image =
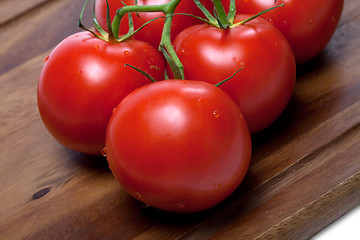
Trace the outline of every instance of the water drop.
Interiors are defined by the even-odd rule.
[[[333,16],[332,15],[331,20],[334,24],[336,22],[336,18],[337,17]]]
[[[272,18],[268,18],[267,21],[272,24],[274,24],[274,22]]]
[[[309,19],[309,23],[312,24],[313,23],[313,19],[311,19],[313,18]]]
[[[107,149],[104,147],[102,150],[102,154],[105,158],[107,155]]]
[[[80,70],[78,70],[77,73],[80,74],[83,72]]]
[[[181,81],[181,84],[186,84],[186,82],[185,81]]]
[[[143,198],[142,197],[141,193],[137,192],[135,192],[134,195],[135,198],[139,200],[139,199]]]
[[[115,113],[117,110],[117,108],[113,108],[112,112]]]
[[[44,60],[44,62],[47,62],[49,58],[49,56],[47,56]]]
[[[151,206],[140,201],[139,202],[140,206],[145,209],[146,208],[147,208]]]
[[[220,117],[220,113],[216,110],[215,111],[214,109],[213,114],[215,118],[219,118]]]
[[[127,50],[125,50],[124,53],[125,55],[129,55],[129,51]]]
[[[99,46],[97,45],[93,48],[95,48],[95,50],[99,49]]]
[[[287,21],[285,20],[282,22],[285,24],[287,24]]]
[[[178,208],[184,208],[186,203],[184,200],[182,201],[177,202],[177,204],[176,204]]]
[[[218,184],[214,183],[213,186],[213,187],[218,189],[222,188],[222,184]]]

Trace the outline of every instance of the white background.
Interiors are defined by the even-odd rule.
[[[312,238],[312,240],[360,240],[360,204],[359,206],[355,208],[351,211],[319,233]]]

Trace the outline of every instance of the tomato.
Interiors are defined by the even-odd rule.
[[[134,39],[142,40],[150,43],[156,48],[158,48],[161,38],[164,22],[164,18],[160,18],[151,23],[136,34]],[[189,16],[179,15],[174,15],[172,20],[171,35],[173,38],[181,31],[187,27],[196,24],[200,24],[199,20]],[[204,17],[202,13],[195,4],[193,0],[181,0],[174,13],[185,13],[194,15]],[[161,12],[139,12],[137,16],[134,12],[132,15],[135,29],[137,29],[148,21],[158,17],[166,16]],[[96,17],[100,25],[103,29],[107,29],[106,24],[106,0],[97,0],[96,2],[95,9]],[[112,20],[115,14],[116,10],[124,6],[123,2],[127,5],[134,5],[136,0],[126,0],[122,1],[118,0],[108,0],[109,4],[110,14]],[[137,4],[140,5],[154,5],[163,4],[168,2],[171,0],[139,0]],[[120,33],[123,34],[127,33],[128,29],[128,16],[126,15],[121,22],[120,27]],[[211,0],[204,0],[203,3],[209,9],[213,7]]]
[[[271,0],[266,1],[262,0],[238,0],[236,1],[238,11],[242,13],[253,14],[279,4],[284,3],[285,7],[277,8],[261,16],[271,22],[285,35],[293,49],[297,63],[301,64],[319,54],[325,47],[330,40],[338,24],[342,11],[344,3],[344,0],[322,0],[315,2],[312,0],[279,0],[275,3]]]
[[[127,192],[140,201],[155,208],[173,212],[195,212],[204,210],[216,205],[230,195],[241,183],[248,168],[251,155],[251,141],[249,131],[245,120],[239,109],[232,99],[218,87],[202,81],[172,80],[166,80],[144,86],[129,94],[117,107],[109,122],[106,137],[106,149],[109,166],[114,175]]]
[[[90,154],[100,154],[105,144],[105,133],[108,121],[112,113],[113,108],[131,91],[150,82],[146,77],[129,67],[125,67],[124,64],[130,64],[143,70],[158,79],[163,79],[165,63],[160,53],[149,44],[144,42],[132,40],[120,43],[109,43],[99,39],[87,32],[79,32],[65,39],[53,50],[44,65],[38,84],[37,94],[39,111],[42,119],[49,132],[62,144],[71,149]]]
[[[196,79],[214,84],[229,77],[239,69],[243,67],[233,78],[219,87],[230,95],[239,106],[246,118],[251,133],[257,133],[263,130],[273,123],[283,111],[292,95],[296,76],[296,66],[293,54],[287,41],[284,37],[274,26],[263,19],[257,18],[244,24],[228,29],[221,29],[204,24],[191,26],[180,33],[174,40],[174,47],[184,67],[185,79]],[[237,15],[235,22],[247,19],[251,15]]]

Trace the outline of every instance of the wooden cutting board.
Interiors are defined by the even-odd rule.
[[[44,60],[54,46],[68,35],[78,31],[77,20],[84,1],[56,0],[1,0],[0,5],[0,217],[0,239],[308,239],[326,227],[360,203],[360,0],[346,0],[342,19],[333,38],[325,50],[317,57],[298,69],[298,76],[293,98],[282,116],[268,129],[259,135],[253,137],[253,154],[251,166],[243,183],[228,199],[213,209],[197,214],[178,215],[143,207],[123,190],[112,175],[103,157],[92,157],[66,149],[56,142],[45,129],[38,114],[36,98],[36,86]],[[85,24],[91,24],[88,14]],[[86,12],[91,14],[91,5]]]

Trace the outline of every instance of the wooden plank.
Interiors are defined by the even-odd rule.
[[[1,1],[0,2],[0,25],[1,25],[7,22],[7,21],[15,19],[18,16],[32,10],[41,4],[46,2],[50,0],[34,0],[30,1],[16,0],[3,0]]]
[[[3,13],[18,11],[16,6],[20,6],[21,14],[15,16],[4,24],[0,25],[1,34],[0,35],[0,73],[5,72],[27,60],[32,58],[53,47],[70,34],[77,32],[82,30],[78,26],[78,20],[84,1],[56,0],[40,0],[34,1],[14,0],[4,1],[0,1],[0,8]],[[89,4],[84,18],[84,24],[91,25],[91,4]]]

